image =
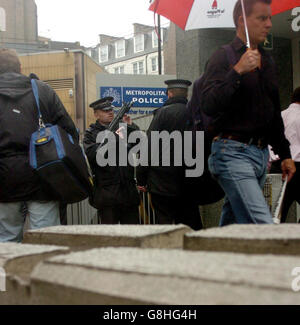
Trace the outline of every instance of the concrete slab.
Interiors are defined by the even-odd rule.
[[[83,248],[106,247],[110,246],[115,247],[136,247],[159,248],[182,248],[183,244],[183,237],[185,233],[192,231],[189,227],[182,225],[99,225],[79,226],[62,226],[52,227],[36,230],[32,230],[25,233],[24,243],[39,244],[68,246],[82,249]]]
[[[180,250],[124,248],[102,248],[55,257],[43,262],[36,267],[32,274],[32,295],[36,304],[163,304],[177,305],[220,304],[300,304],[300,293],[293,292],[291,285],[294,278],[290,275],[294,268],[300,265],[299,259],[295,257],[250,255],[226,253],[193,252]]]
[[[0,267],[4,271],[6,292],[0,292],[0,304],[25,304],[30,303],[30,293],[29,282],[30,274],[35,266],[41,261],[59,254],[64,254],[71,251],[66,247],[45,246],[31,245],[25,245],[13,243],[0,243]],[[3,281],[3,271],[2,272],[2,279]]]
[[[184,238],[184,249],[188,250],[192,250],[228,252],[232,252],[254,254],[299,255],[300,255],[300,224],[281,224],[279,225],[232,225],[220,228],[214,228],[186,234]]]

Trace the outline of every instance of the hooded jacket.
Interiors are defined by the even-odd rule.
[[[18,73],[5,73],[0,75],[0,202],[13,202],[33,200],[36,201],[48,201],[52,200],[51,195],[45,187],[40,182],[38,177],[31,168],[29,164],[29,145],[31,136],[38,128],[38,112],[33,93],[30,78]],[[41,81],[37,81],[39,91],[41,111],[44,123],[57,124],[71,134],[77,142],[79,138],[75,125],[58,97],[51,87]]]

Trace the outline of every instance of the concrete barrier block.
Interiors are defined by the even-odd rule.
[[[45,246],[31,245],[25,245],[13,243],[0,243],[0,266],[1,270],[0,279],[0,304],[30,304],[31,295],[30,294],[30,285],[29,283],[30,275],[34,267],[41,261],[59,254],[64,254],[71,251],[66,247]]]
[[[253,255],[225,253],[192,252],[183,250],[124,248],[99,248],[88,251],[71,253],[67,255],[55,257],[41,263],[34,269],[31,278],[31,287],[34,304],[98,304],[102,305],[129,304],[187,305],[210,304],[300,304],[300,293],[292,291],[292,281],[295,280],[291,275],[292,270],[299,265],[299,259],[291,256]]]
[[[88,226],[62,226],[52,227],[36,230],[32,230],[25,233],[24,243],[52,245],[59,245],[66,246],[78,249],[100,247],[131,247],[164,248],[183,248],[183,237],[186,232],[193,231],[189,227],[182,225],[90,225]]]
[[[300,224],[281,224],[279,225],[232,225],[220,228],[214,228],[186,234],[184,238],[184,249],[189,250],[194,250],[222,252],[230,252],[256,254],[296,255],[300,255]]]

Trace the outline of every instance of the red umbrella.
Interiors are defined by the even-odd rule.
[[[237,0],[154,0],[150,6],[149,10],[154,11],[154,12],[167,18],[184,30],[188,30],[202,28],[207,28],[234,27],[232,16],[234,6]],[[272,13],[275,15],[293,8],[300,6],[300,0],[273,0],[272,7]]]

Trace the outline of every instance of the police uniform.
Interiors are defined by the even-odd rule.
[[[83,142],[84,144],[84,149],[89,161],[94,174],[95,182],[95,188],[92,200],[92,205],[98,209],[100,218],[102,224],[139,224],[139,213],[138,208],[140,201],[134,178],[134,168],[128,164],[126,167],[119,166],[118,161],[116,166],[110,166],[100,167],[97,163],[96,159],[99,143],[95,143],[98,133],[106,130],[108,126],[101,124],[98,120],[93,124],[89,128],[85,133]],[[108,111],[114,109],[112,105],[113,97],[107,97],[98,100],[89,106],[95,110],[99,110]],[[127,125],[128,136],[133,131],[138,130],[138,126],[134,125]],[[117,144],[116,149],[118,151],[118,144],[119,138],[116,134],[116,140]],[[127,145],[127,153],[131,147]]]
[[[197,230],[201,229],[202,225],[198,206],[189,200],[183,190],[185,168],[182,166],[175,166],[173,159],[174,155],[174,144],[170,143],[170,166],[151,166],[149,157],[149,161],[148,167],[139,166],[137,169],[137,181],[140,186],[146,186],[151,194],[152,203],[154,207],[156,215],[156,223],[161,224],[183,223]],[[186,106],[188,102],[186,96],[175,96],[168,99],[163,106],[157,110],[152,122],[147,132],[149,149],[149,156],[151,158],[151,131],[166,131],[170,134],[174,131],[179,131],[182,135],[186,127],[187,119],[187,111]],[[192,83],[187,80],[178,79],[174,80],[168,80],[164,82],[168,85],[168,90],[177,89],[187,89]],[[162,148],[158,148],[160,160],[162,156]]]

